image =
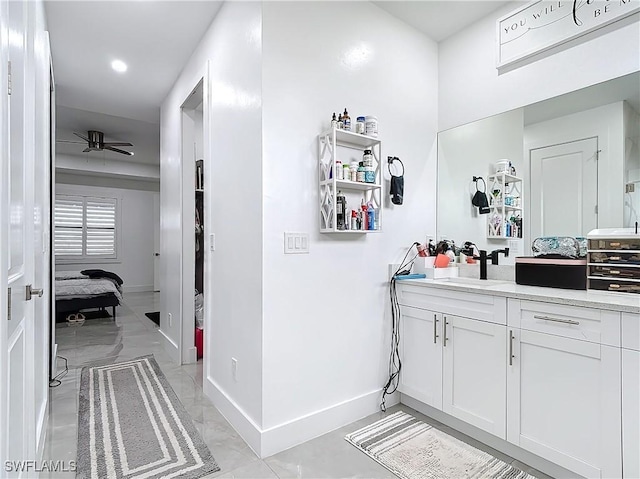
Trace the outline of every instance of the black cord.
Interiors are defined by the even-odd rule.
[[[49,387],[53,388],[59,386],[61,383],[61,379],[65,377],[68,372],[68,362],[67,358],[60,356],[56,356],[56,360],[58,358],[64,360],[65,364],[64,370],[52,379],[50,380]]]
[[[383,412],[386,412],[386,396],[392,394],[397,390],[399,383],[399,377],[402,366],[399,347],[400,341],[400,306],[397,298],[396,281],[395,276],[404,271],[401,270],[407,266],[412,265],[418,253],[408,262],[406,260],[413,247],[420,244],[416,242],[411,245],[407,251],[400,265],[391,279],[389,289],[391,308],[392,324],[391,347],[388,370],[389,374],[389,378],[383,389],[382,397],[380,407]]]

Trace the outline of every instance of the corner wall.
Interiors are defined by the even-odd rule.
[[[261,455],[265,457],[377,411],[387,376],[390,334],[387,264],[399,261],[409,245],[435,232],[435,190],[427,187],[430,172],[435,170],[437,119],[437,44],[369,2],[264,2],[263,7],[263,58],[264,310],[263,440]],[[399,207],[385,200],[381,233],[343,236],[319,233],[319,218],[317,136],[328,127],[333,112],[342,112],[347,107],[354,124],[356,116],[369,114],[378,116],[385,179],[389,178],[385,157],[399,156],[405,164],[405,204]],[[283,255],[283,233],[287,231],[307,232],[310,238],[310,254]],[[353,157],[361,158],[362,152],[353,151]]]
[[[165,335],[167,349],[179,362],[180,320],[193,322],[193,318],[182,318],[182,272],[188,269],[182,262],[183,195],[193,195],[193,189],[185,190],[191,179],[184,179],[181,155],[181,105],[209,68],[209,85],[205,85],[204,124],[208,129],[205,133],[205,179],[205,324],[204,391],[255,451],[260,449],[259,429],[262,421],[262,114],[261,96],[262,78],[261,4],[256,2],[225,2],[164,101],[161,110],[161,332]],[[231,357],[238,360],[237,381],[231,374]],[[215,251],[211,252],[211,234],[215,234]],[[169,312],[173,317],[172,325],[167,321]]]
[[[509,72],[499,75],[496,66],[496,20],[522,6],[522,2],[512,2],[464,30],[439,44],[439,129],[443,130],[546,99],[640,70],[640,25],[638,21]]]

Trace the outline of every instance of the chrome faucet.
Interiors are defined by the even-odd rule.
[[[498,258],[499,253],[503,253],[505,257],[509,257],[509,248],[505,248],[503,249],[499,249],[495,250],[490,253],[492,266],[493,265],[499,265]]]

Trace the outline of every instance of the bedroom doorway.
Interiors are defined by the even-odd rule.
[[[204,78],[201,78],[182,105],[182,160],[183,182],[183,271],[184,276],[182,298],[182,363],[194,363],[203,357],[205,302],[205,234],[207,227],[204,221],[206,192],[205,188],[204,113]]]

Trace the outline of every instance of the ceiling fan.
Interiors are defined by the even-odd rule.
[[[119,146],[133,146],[133,144],[128,142],[104,142],[104,133],[96,130],[88,130],[87,136],[74,132],[73,134],[84,140],[87,144],[87,148],[84,149],[83,152],[110,150],[118,153],[130,156],[134,155],[134,153],[117,148]],[[58,142],[69,143],[76,143],[81,144],[82,142],[67,140],[57,140]]]

